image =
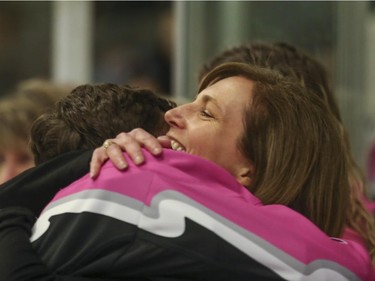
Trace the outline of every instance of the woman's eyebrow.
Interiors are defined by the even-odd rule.
[[[203,103],[206,104],[210,102],[211,103],[221,111],[219,112],[223,112],[223,111],[220,106],[217,100],[218,99],[213,98],[212,96],[206,95],[202,95],[201,98]]]

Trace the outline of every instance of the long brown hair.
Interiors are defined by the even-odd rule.
[[[265,204],[282,204],[288,206],[304,215],[330,236],[341,236],[346,222],[346,210],[349,199],[349,190],[347,168],[344,146],[339,124],[329,110],[324,102],[316,96],[304,93],[307,90],[293,80],[287,80],[274,71],[241,63],[227,63],[216,68],[205,77],[200,86],[200,91],[210,85],[222,79],[233,76],[243,76],[255,82],[252,94],[252,101],[249,105],[244,115],[244,134],[238,143],[241,150],[254,165],[253,183],[248,189]]]
[[[363,200],[367,195],[368,189],[363,173],[354,159],[352,152],[348,134],[342,123],[342,119],[334,92],[330,83],[330,78],[324,66],[317,60],[305,51],[293,45],[283,42],[268,43],[260,42],[252,42],[232,47],[222,52],[214,57],[203,66],[199,75],[200,81],[211,70],[222,63],[229,62],[241,62],[246,64],[259,66],[278,71],[282,76],[295,79],[303,86],[309,90],[308,94],[315,95],[325,102],[332,113],[340,123],[345,145],[345,152],[349,168],[348,177],[350,187],[350,201],[346,210],[347,216],[347,226],[357,232],[363,238],[375,265],[375,218],[369,212],[364,205]]]

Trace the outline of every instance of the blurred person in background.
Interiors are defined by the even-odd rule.
[[[69,92],[70,86],[64,85],[58,85],[46,80],[36,79],[31,79],[21,82],[16,88],[13,93],[1,99],[0,102],[0,183],[7,181],[30,167],[34,166],[34,161],[29,147],[30,129],[34,120],[44,113],[50,110],[60,98],[64,96]]]

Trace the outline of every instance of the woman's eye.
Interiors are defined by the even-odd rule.
[[[202,116],[205,117],[209,118],[213,118],[213,116],[206,110],[202,110],[201,113]]]

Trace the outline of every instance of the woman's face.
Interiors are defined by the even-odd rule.
[[[239,180],[242,176],[251,174],[251,163],[243,156],[238,147],[238,140],[242,135],[244,130],[243,125],[243,116],[245,109],[250,103],[252,95],[253,82],[243,77],[235,76],[221,80],[205,89],[199,94],[194,102],[177,107],[168,111],[165,115],[165,119],[171,127],[167,134],[172,140],[172,149],[179,150],[192,154],[197,155],[212,161],[226,169],[244,185],[249,184]]]

